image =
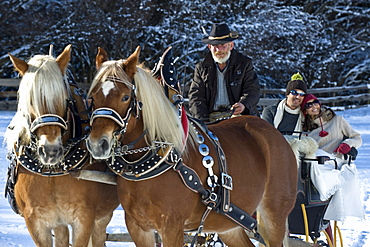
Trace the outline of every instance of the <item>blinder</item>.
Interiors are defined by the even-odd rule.
[[[57,115],[53,114],[46,114],[36,118],[31,124],[30,127],[30,132],[33,133],[39,128],[45,126],[51,125],[55,125],[61,127],[62,131],[62,134],[65,134],[64,133],[68,128],[66,121],[61,117]]]

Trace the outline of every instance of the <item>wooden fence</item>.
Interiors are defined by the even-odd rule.
[[[355,104],[368,104],[370,100],[370,92],[369,94],[370,85],[348,86],[340,87],[320,88],[308,89],[308,93],[314,94],[323,104],[333,106],[340,103],[346,103],[346,105]],[[261,92],[262,95],[258,104],[263,107],[274,104],[279,102],[285,93],[285,89],[262,89]],[[281,98],[270,98],[266,96],[268,95],[276,96],[280,94]]]
[[[19,85],[20,79],[18,79],[0,78],[0,87],[8,87],[8,89],[9,90],[0,92],[0,111],[2,110],[6,110],[15,111],[17,107],[17,89]],[[82,83],[78,83],[78,86],[83,89],[88,90],[90,86],[90,84]],[[14,88],[13,90],[11,89]]]
[[[369,84],[367,85],[353,86],[343,87],[339,87],[321,88],[309,89],[308,92],[316,95],[320,100],[323,104],[331,106],[338,105],[338,104],[345,105],[365,105],[369,103],[370,99],[370,94],[369,90],[370,86]],[[17,93],[16,88],[19,86],[19,79],[0,79],[0,86],[10,87],[14,87],[16,89],[6,91],[0,92],[0,110],[16,110],[17,100],[16,101]],[[281,100],[284,96],[285,92],[285,89],[261,89],[261,97],[258,105],[263,108],[266,106],[274,104]],[[82,83],[78,83],[78,86],[88,91],[90,84]]]

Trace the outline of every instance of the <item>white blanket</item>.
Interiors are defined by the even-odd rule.
[[[331,164],[318,164],[316,160],[315,162],[311,162],[311,168],[310,173],[311,179],[315,187],[318,191],[320,195],[320,200],[325,201],[329,199],[342,185],[344,183],[344,179],[341,175],[340,171],[335,169]]]
[[[365,218],[364,206],[361,200],[360,193],[360,188],[359,179],[356,167],[354,163],[350,164],[352,165],[344,164],[341,168],[341,174],[345,181],[343,184],[333,196],[329,204],[323,219],[340,221],[344,221],[347,216],[351,216],[356,217],[363,219]]]
[[[360,190],[359,179],[356,167],[354,163],[349,164],[342,164],[342,160],[337,158],[337,164],[340,169],[336,171],[334,161],[327,161],[324,165],[320,165],[315,162],[312,163],[311,170],[311,179],[314,185],[320,194],[320,198],[323,202],[332,196],[324,217],[327,220],[344,221],[347,216],[352,216],[361,218],[365,217],[363,204],[360,198]],[[327,156],[331,159],[335,158],[334,156],[318,149],[317,156]]]

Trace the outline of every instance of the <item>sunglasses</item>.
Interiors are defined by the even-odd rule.
[[[300,95],[299,96],[303,97],[307,94],[303,92],[298,92],[295,90],[291,90],[290,93],[291,94],[294,96]]]
[[[309,109],[313,107],[314,106],[319,106],[320,105],[320,101],[319,100],[315,100],[311,102],[305,104],[305,109]]]

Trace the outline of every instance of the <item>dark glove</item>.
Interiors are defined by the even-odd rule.
[[[351,156],[352,158],[352,160],[356,160],[356,158],[358,154],[358,150],[354,147],[352,147],[350,151],[346,154],[344,154],[344,159],[346,159],[346,161],[348,157],[347,155]]]

